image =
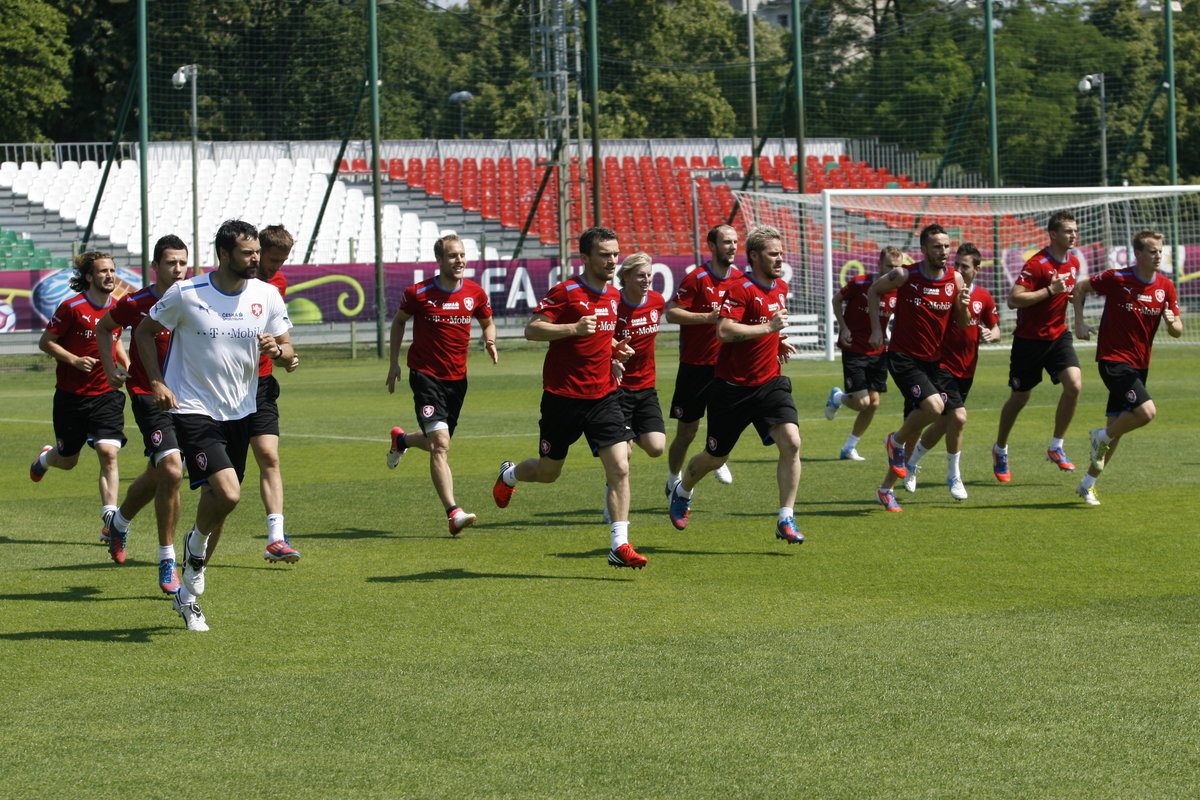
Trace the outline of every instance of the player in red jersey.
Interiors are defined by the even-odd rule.
[[[868,292],[868,307],[872,308],[891,290],[897,293],[892,337],[889,345],[888,366],[895,383],[905,399],[902,427],[885,437],[889,468],[876,494],[877,501],[890,511],[902,511],[892,491],[895,481],[907,475],[905,444],[942,413],[944,406],[938,374],[942,344],[951,316],[959,326],[968,324],[967,291],[962,278],[948,263],[951,247],[950,238],[940,225],[932,224],[921,230],[920,241],[924,259],[911,268],[895,267],[872,284]],[[878,315],[870,315],[871,347],[881,347],[884,338]]]
[[[852,278],[833,298],[832,309],[840,330],[838,342],[841,350],[845,389],[834,386],[825,404],[825,417],[832,421],[843,404],[858,413],[851,432],[839,455],[842,460],[863,461],[856,448],[869,426],[880,404],[880,395],[887,391],[887,363],[886,344],[876,350],[869,345],[870,332],[869,311],[865,300],[872,281],[894,268],[911,264],[912,260],[896,247],[890,245],[881,251],[876,275],[863,275]],[[895,292],[881,296],[877,312],[884,330],[895,308]]]
[[[675,434],[668,449],[668,478],[666,490],[668,498],[674,484],[678,482],[687,459],[687,451],[698,431],[706,410],[706,390],[712,380],[720,345],[715,333],[721,304],[727,291],[744,276],[734,264],[738,246],[738,232],[729,225],[718,225],[707,233],[710,260],[692,271],[682,280],[666,312],[667,321],[680,326],[680,361],[669,415],[678,421]],[[723,464],[716,472],[717,480],[728,485],[733,479],[727,465]]]
[[[753,424],[764,445],[775,444],[779,450],[777,477],[780,505],[775,536],[789,543],[802,543],[805,537],[796,527],[793,510],[801,471],[798,423],[790,379],[782,375],[781,364],[796,351],[781,333],[788,321],[787,303],[788,287],[781,277],[784,260],[780,233],[775,228],[759,227],[750,232],[745,243],[751,272],[730,288],[722,303],[716,334],[722,344],[708,398],[706,449],[691,458],[680,482],[671,491],[669,514],[674,527],[681,530],[688,526],[693,489],[703,477],[723,464],[747,425]]]
[[[627,361],[634,353],[629,344],[614,339],[620,294],[610,283],[619,261],[619,243],[613,230],[593,226],[582,233],[579,240],[582,268],[580,275],[553,286],[535,309],[524,333],[528,340],[550,342],[544,363],[540,427],[540,455],[518,463],[504,462],[493,488],[493,498],[500,508],[508,506],[518,481],[551,483],[558,479],[570,447],[582,434],[605,468],[611,522],[608,561],[614,567],[643,568],[648,561],[628,541],[629,483],[629,444],[634,434],[624,420],[611,361]]]
[[[128,372],[115,363],[109,350],[103,348],[98,354],[110,387],[126,387],[135,419],[144,439],[144,452],[149,461],[146,469],[131,483],[121,504],[112,514],[108,523],[110,534],[109,553],[119,563],[124,563],[126,541],[132,519],[150,502],[154,502],[158,540],[158,574],[160,589],[170,595],[179,589],[174,535],[181,514],[180,487],[182,476],[182,456],[170,415],[157,407],[136,343],[132,339]],[[124,296],[97,322],[97,336],[109,335],[127,327],[132,333],[167,289],[186,276],[189,255],[187,247],[179,237],[167,234],[156,242],[151,263],[155,273],[155,283],[137,292]],[[170,331],[163,331],[153,340],[156,347],[154,357],[160,366],[164,363],[170,342]]]
[[[472,318],[479,321],[485,348],[494,364],[498,362],[495,325],[488,295],[477,283],[464,277],[467,262],[464,244],[457,235],[446,235],[435,241],[434,252],[439,268],[438,274],[406,289],[392,325],[390,351],[390,367],[386,382],[389,393],[394,393],[396,381],[401,375],[399,356],[407,321],[414,318],[412,343],[408,352],[409,379],[420,432],[407,433],[399,426],[391,430],[392,446],[388,453],[388,467],[396,467],[407,448],[414,447],[430,453],[429,469],[434,487],[445,509],[450,535],[457,535],[476,521],[476,515],[462,510],[455,500],[452,472],[448,463],[448,453],[467,390],[467,353],[470,342]]]
[[[972,243],[963,243],[956,249],[955,270],[961,275],[968,293],[968,323],[966,327],[948,324],[942,345],[938,378],[943,392],[945,409],[942,414],[926,428],[908,457],[904,487],[910,493],[916,491],[921,458],[945,436],[947,455],[947,486],[952,497],[959,501],[969,499],[961,476],[960,459],[964,428],[968,417],[965,404],[971,388],[978,361],[979,341],[994,342],[1000,338],[999,319],[994,299],[988,291],[973,283],[981,269],[982,255]]]
[[[1094,291],[1104,297],[1105,304],[1100,323],[1096,358],[1101,378],[1110,392],[1106,409],[1107,425],[1090,431],[1091,463],[1076,492],[1088,505],[1100,505],[1094,490],[1095,481],[1110,462],[1123,435],[1149,424],[1158,411],[1146,388],[1154,338],[1160,323],[1165,319],[1168,333],[1176,339],[1183,335],[1183,324],[1174,283],[1158,270],[1161,261],[1164,237],[1158,232],[1143,229],[1134,235],[1135,264],[1132,268],[1110,270],[1078,282],[1073,295],[1076,336],[1087,341],[1095,330],[1084,322],[1083,307],[1087,294]]]
[[[656,390],[655,341],[663,318],[665,298],[651,288],[653,274],[651,256],[644,252],[636,252],[625,259],[616,274],[621,288],[614,337],[620,341],[627,341],[634,352],[624,364],[614,360],[613,365],[619,380],[619,397],[624,417],[634,436],[630,446],[637,445],[653,459],[663,455],[666,443],[665,426]],[[607,522],[608,512],[606,500],[605,515]]]
[[[1010,396],[1001,409],[997,437],[993,450],[994,474],[1000,482],[1010,482],[1011,476],[1008,455],[1008,439],[1018,416],[1027,403],[1031,392],[1042,379],[1042,370],[1050,375],[1052,382],[1061,384],[1062,390],[1055,416],[1054,431],[1047,450],[1047,458],[1062,471],[1073,471],[1075,467],[1063,452],[1063,440],[1076,409],[1082,386],[1080,365],[1066,321],[1066,310],[1071,292],[1079,275],[1080,262],[1072,251],[1078,240],[1078,227],[1072,212],[1060,211],[1051,215],[1047,226],[1050,244],[1028,260],[1009,293],[1008,306],[1018,311],[1010,359]]]
[[[100,466],[99,491],[102,504],[102,541],[110,542],[108,522],[117,505],[119,486],[118,455],[127,440],[124,434],[124,395],[109,385],[99,359],[96,324],[113,304],[112,295],[118,284],[115,262],[108,253],[89,251],[76,256],[69,286],[76,294],[59,304],[39,342],[39,348],[57,361],[53,416],[56,444],[45,446],[30,467],[30,480],[41,481],[49,467],[70,470],[76,466],[83,444],[90,443],[96,451]],[[118,364],[127,368],[129,360],[120,338],[120,330],[116,330],[104,344]]]

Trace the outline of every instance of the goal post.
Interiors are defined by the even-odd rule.
[[[739,226],[747,230],[760,224],[776,228],[782,233],[790,291],[789,308],[791,341],[803,355],[834,360],[837,333],[832,310],[833,296],[852,276],[875,273],[881,248],[896,246],[915,260],[920,260],[919,233],[924,226],[937,223],[947,230],[954,246],[970,241],[982,252],[984,269],[977,281],[996,297],[1004,332],[1011,333],[1015,312],[1008,309],[1004,300],[1027,259],[1048,243],[1046,224],[1052,212],[1071,210],[1079,224],[1079,244],[1075,251],[1081,262],[1083,277],[1133,263],[1132,239],[1137,230],[1152,229],[1165,235],[1162,269],[1176,284],[1185,317],[1200,310],[1200,185],[1134,187],[1070,187],[1023,189],[828,189],[812,194],[736,192]],[[1103,301],[1091,296],[1084,311],[1092,325],[1098,320]],[[1163,341],[1200,343],[1200,328],[1192,324],[1178,341],[1162,335]]]

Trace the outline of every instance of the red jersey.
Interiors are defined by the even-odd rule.
[[[844,301],[843,318],[846,327],[851,333],[851,345],[843,347],[839,342],[838,346],[845,351],[868,355],[875,355],[886,350],[886,344],[878,349],[872,349],[869,344],[871,332],[869,311],[867,305],[867,293],[875,278],[867,275],[853,277],[839,292]],[[886,335],[888,322],[894,311],[896,303],[896,292],[892,291],[880,296],[877,311],[882,332]]]
[[[972,285],[970,293],[969,308],[970,319],[968,327],[961,327],[951,321],[947,325],[941,349],[941,365],[955,376],[961,378],[972,378],[976,370],[978,359],[979,333],[980,328],[991,328],[1000,322],[993,296],[986,289]]]
[[[742,341],[726,343],[721,346],[714,376],[730,383],[745,386],[760,386],[782,373],[778,358],[781,338],[778,332]],[[776,311],[786,308],[788,286],[782,279],[775,280],[771,286],[761,286],[750,276],[746,276],[726,293],[719,315],[747,325],[757,325],[769,321]]]
[[[954,305],[956,289],[954,268],[947,267],[941,277],[936,279],[927,278],[922,271],[923,261],[910,267],[907,281],[898,289],[892,337],[889,346],[889,351],[908,355],[921,361],[934,362],[939,360],[942,344]]]
[[[493,317],[489,297],[477,283],[464,278],[460,286],[450,293],[438,286],[436,275],[406,289],[399,309],[413,318],[413,339],[408,351],[407,362],[409,369],[419,371],[444,381],[461,380],[465,378],[472,319],[484,320]]]
[[[1150,282],[1143,282],[1133,268],[1111,269],[1091,278],[1091,287],[1106,300],[1099,330],[1096,359],[1124,362],[1136,369],[1149,369],[1153,341],[1162,318],[1164,308],[1170,308],[1174,314],[1179,315],[1176,288],[1172,281],[1160,272],[1156,272]]]
[[[96,324],[114,304],[111,297],[104,307],[95,306],[83,292],[64,301],[55,311],[47,327],[55,336],[58,344],[72,354],[81,357],[99,358],[96,336]],[[103,368],[98,362],[88,374],[58,360],[56,370],[56,387],[63,391],[79,395],[100,395],[114,390],[108,384]],[[110,345],[116,363],[116,344],[120,339],[122,330],[118,328],[113,331]]]
[[[706,313],[720,309],[724,297],[729,289],[744,279],[744,273],[731,265],[729,275],[723,279],[716,276],[709,269],[710,264],[706,263],[685,276],[678,287],[672,302],[683,310],[696,313]],[[680,325],[680,362],[697,365],[716,365],[721,344],[716,337],[715,323],[710,325]]]
[[[595,315],[597,319],[596,332],[587,336],[569,336],[550,342],[543,369],[544,390],[561,396],[582,399],[595,399],[605,396],[617,388],[611,369],[612,346],[620,297],[617,289],[607,283],[599,293],[577,277],[553,286],[534,310],[534,315],[543,315],[556,324],[572,324],[587,316]]]
[[[1074,253],[1068,253],[1066,260],[1061,262],[1055,260],[1047,247],[1028,260],[1015,283],[1031,291],[1037,291],[1048,287],[1055,277],[1061,276],[1065,284],[1065,291],[1033,305],[1017,310],[1014,336],[1027,339],[1050,340],[1057,339],[1067,332],[1066,311],[1080,268],[1080,263]]]
[[[265,281],[278,289],[281,297],[286,299],[287,279],[283,274],[282,270],[278,270],[273,276]],[[258,373],[259,377],[263,377],[272,374],[273,368],[273,362],[265,353],[260,355]]]
[[[126,295],[113,305],[108,313],[114,323],[134,331],[148,315],[149,311],[160,299],[151,286],[132,294]],[[130,392],[137,394],[151,394],[148,377],[143,364],[138,354],[136,339],[131,336],[129,376],[126,385]],[[164,330],[156,335],[155,340],[157,362],[162,368],[169,347],[171,334],[170,330]]]
[[[617,322],[613,338],[619,341],[628,338],[628,343],[635,352],[624,365],[624,373],[621,384],[625,388],[633,390],[653,388],[656,382],[655,343],[666,299],[659,293],[650,289],[638,307],[629,305],[622,294],[617,313]]]

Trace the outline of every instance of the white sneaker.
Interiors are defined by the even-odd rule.
[[[832,421],[841,407],[841,403],[835,401],[836,394],[841,391],[840,388],[835,386],[830,391],[824,410],[826,419]]]
[[[456,510],[454,514],[448,518],[448,523],[449,531],[452,536],[456,536],[468,527],[474,524],[477,519],[477,515],[463,511],[461,508]]]
[[[968,499],[968,494],[960,477],[947,478],[947,484],[950,494],[955,500],[962,501]]]
[[[1075,489],[1076,494],[1083,499],[1086,504],[1092,506],[1099,506],[1101,504],[1094,490],[1094,486],[1085,488],[1082,482]]]
[[[188,546],[193,531],[189,531],[185,538],[184,557],[184,567],[182,573],[182,581],[192,595],[197,597],[203,594],[205,589],[205,572],[206,566],[204,558],[193,556]]]
[[[862,461],[867,460],[858,453],[855,447],[843,447],[840,452],[840,460]]]
[[[1102,441],[1101,436],[1105,431],[1101,428],[1091,429],[1089,434],[1090,444],[1091,465],[1093,469],[1099,473],[1104,469],[1110,444]]]
[[[920,464],[916,465],[906,465],[906,475],[903,479],[903,486],[906,491],[910,493],[915,493],[917,489],[917,475],[921,468]]]
[[[727,463],[722,465],[714,471],[715,477],[719,483],[727,485],[732,484],[734,479]]]
[[[180,602],[179,593],[175,592],[172,596],[172,607],[184,620],[187,630],[203,632],[210,630],[204,615],[197,602],[185,603]]]

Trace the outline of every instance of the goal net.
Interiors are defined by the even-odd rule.
[[[875,273],[881,248],[893,245],[919,261],[919,231],[934,222],[947,230],[955,247],[966,242],[974,243],[982,254],[984,268],[976,281],[996,297],[1004,332],[1011,333],[1016,313],[1006,307],[1005,298],[1027,259],[1048,243],[1046,224],[1050,214],[1063,209],[1073,211],[1079,226],[1078,254],[1084,276],[1133,263],[1132,236],[1141,229],[1154,229],[1165,236],[1162,270],[1175,282],[1185,318],[1200,309],[1200,186],[1148,187],[942,190],[922,189],[828,189],[812,194],[734,192],[738,202],[738,227],[747,230],[760,224],[780,229],[789,270],[784,272],[791,291],[789,307],[791,341],[803,354],[833,360],[837,333],[831,307],[832,296],[852,277]],[[1190,324],[1179,341],[1160,332],[1160,342],[1200,342],[1200,325]],[[1103,302],[1093,294],[1084,309],[1090,324],[1098,321]]]

